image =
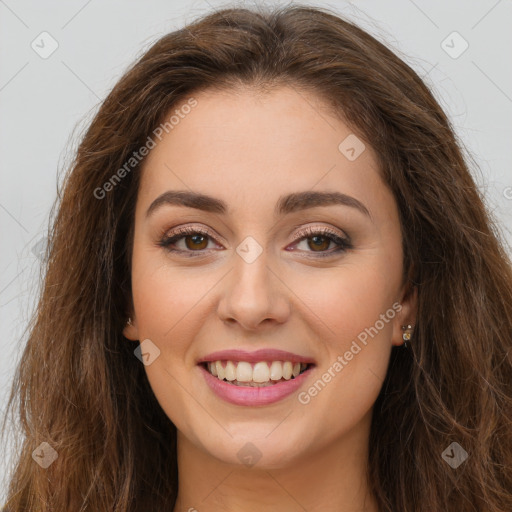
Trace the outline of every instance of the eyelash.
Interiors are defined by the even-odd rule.
[[[327,238],[339,246],[336,250],[327,252],[325,251],[319,252],[311,251],[315,256],[320,258],[324,257],[328,257],[338,253],[343,252],[353,247],[349,238],[342,238],[335,232],[327,228],[321,228],[309,227],[298,233],[293,243],[297,243],[305,239],[320,235]],[[158,245],[173,253],[181,253],[186,257],[193,257],[202,256],[207,249],[198,250],[196,251],[174,249],[170,246],[188,235],[192,235],[196,234],[206,236],[214,240],[214,236],[207,230],[194,227],[184,227],[171,232],[171,236],[165,236],[159,241]]]

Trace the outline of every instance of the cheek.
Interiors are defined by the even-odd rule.
[[[167,339],[176,338],[174,333],[182,327],[182,322],[180,322],[199,300],[201,291],[194,287],[194,279],[189,279],[190,275],[186,270],[177,271],[168,264],[162,254],[162,248],[143,248],[135,245],[132,267],[132,284],[134,305],[140,337],[153,339],[160,344]]]
[[[313,327],[322,361],[310,394],[311,399],[320,409],[331,410],[345,410],[344,421],[348,423],[355,421],[371,407],[378,394],[386,373],[392,346],[391,339],[398,306],[396,300],[399,284],[400,268],[390,268],[384,273],[381,257],[360,258],[358,263],[343,266],[322,277],[318,274],[302,281],[302,286],[297,292],[305,304],[299,315],[308,317],[309,326]],[[334,418],[332,428],[336,430],[339,426]]]
[[[215,283],[207,283],[191,269],[175,269],[163,260],[161,250],[140,249],[134,251],[132,275],[133,298],[140,340],[149,339],[159,348],[160,353],[150,365],[145,366],[146,375],[154,394],[162,409],[173,423],[180,429],[187,431],[193,431],[195,408],[190,406],[190,394],[183,391],[183,383],[190,381],[190,368],[187,363],[192,341],[201,326],[200,315],[206,303],[204,295]]]
[[[387,267],[383,264],[384,258],[374,254],[358,258],[357,262],[344,263],[336,268],[327,269],[323,272],[318,271],[310,272],[299,279],[295,275],[294,291],[305,307],[301,314],[306,315],[325,333],[325,339],[329,339],[341,349],[346,341],[353,339],[366,328],[373,326],[380,316],[390,309],[397,298],[400,284],[400,268]],[[391,324],[386,323],[386,327],[381,330],[387,333],[391,331]]]

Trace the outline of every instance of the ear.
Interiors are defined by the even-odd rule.
[[[396,346],[400,346],[404,344],[402,326],[410,325],[414,328],[416,323],[417,311],[417,287],[410,284],[411,283],[406,283],[401,292],[400,300],[398,301],[401,307],[393,321],[392,345]]]
[[[127,321],[124,328],[123,329],[123,335],[128,339],[134,341],[138,341],[139,339],[137,321],[135,315],[132,313],[131,317]]]

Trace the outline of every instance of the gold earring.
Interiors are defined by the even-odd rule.
[[[411,340],[413,327],[412,325],[406,325],[402,326],[402,330],[404,331],[402,336],[404,343],[404,348],[407,348],[407,342]]]

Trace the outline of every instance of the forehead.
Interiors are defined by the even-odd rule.
[[[174,106],[167,117],[175,114],[173,128],[168,128],[144,162],[140,193],[143,202],[150,201],[167,189],[190,189],[223,198],[228,204],[252,204],[291,192],[316,189],[338,191],[356,196],[363,202],[373,202],[385,199],[376,157],[371,147],[365,143],[314,94],[286,86],[262,94],[251,89],[207,90],[191,95],[197,103],[194,107],[180,110],[188,99]],[[346,144],[355,148],[357,158],[347,158]]]

